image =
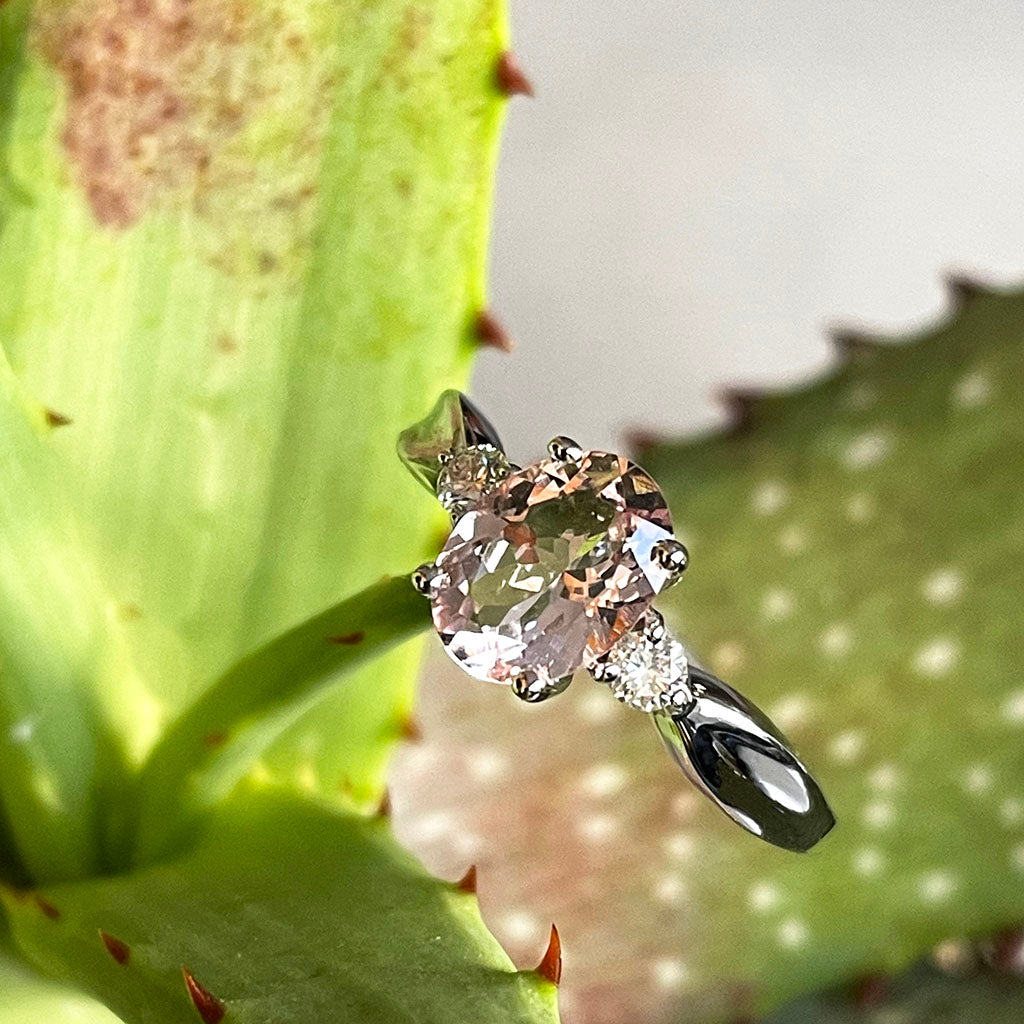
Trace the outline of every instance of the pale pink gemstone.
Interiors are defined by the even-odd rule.
[[[650,558],[653,544],[672,535],[667,504],[653,480],[631,461],[609,453],[588,451],[575,461],[546,460],[517,471],[503,481],[480,508],[461,516],[437,560],[440,574],[431,597],[434,624],[450,656],[470,674],[486,681],[507,682],[519,672],[540,680],[562,679],[606,653],[621,635],[633,627],[668,580],[668,574]]]

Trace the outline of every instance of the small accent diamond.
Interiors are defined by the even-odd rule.
[[[474,507],[511,472],[511,467],[502,451],[490,444],[479,444],[458,450],[445,460],[437,480],[436,493],[441,504],[454,516],[458,516]]]
[[[617,698],[624,703],[646,712],[684,709],[692,703],[693,695],[688,683],[689,675],[687,658],[683,646],[660,628],[647,629],[645,619],[633,630],[625,634],[599,662],[594,671],[595,678],[607,684]]]

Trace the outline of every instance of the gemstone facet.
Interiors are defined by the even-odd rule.
[[[430,594],[434,624],[450,656],[475,678],[502,683],[526,679],[545,685],[566,678],[582,666],[590,667],[633,627],[671,576],[650,553],[655,543],[672,535],[667,504],[653,480],[635,464],[608,452],[584,451],[571,460],[547,459],[513,472],[458,520],[436,563],[440,580]]]

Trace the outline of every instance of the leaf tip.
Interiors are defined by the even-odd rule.
[[[506,96],[523,95],[530,97],[534,97],[534,90],[532,84],[523,71],[515,54],[510,51],[505,51],[499,56],[496,72],[497,82],[500,89]]]
[[[461,891],[468,894],[475,895],[477,891],[477,869],[475,863],[469,867],[465,873],[456,884],[456,888]]]
[[[127,965],[130,959],[130,949],[126,943],[101,929],[98,932],[100,938],[107,951],[116,962],[121,965]]]
[[[961,273],[952,273],[945,276],[945,285],[954,308],[961,309],[971,301],[984,296],[993,294],[993,289],[985,282],[969,275]]]
[[[387,819],[391,817],[392,808],[390,792],[385,788],[377,808],[376,813],[376,817],[380,819]]]
[[[513,352],[514,344],[510,336],[498,318],[487,308],[478,313],[475,323],[475,334],[479,342],[484,346],[494,348],[505,353]]]
[[[556,986],[560,984],[562,969],[562,962],[560,938],[556,926],[552,923],[548,947],[542,959],[535,969],[535,973]]]
[[[225,1004],[201,985],[187,968],[182,967],[182,973],[186,989],[191,1000],[204,1024],[218,1024],[224,1017],[226,1010]]]
[[[751,389],[727,388],[719,391],[717,396],[719,400],[725,407],[730,419],[730,424],[732,432],[744,432],[752,426],[756,404],[763,394]]]
[[[400,737],[404,740],[413,743],[417,743],[423,741],[423,731],[416,719],[411,716],[406,716],[400,721],[399,731]]]

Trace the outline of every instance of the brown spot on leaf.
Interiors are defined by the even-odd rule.
[[[206,1024],[218,1024],[224,1017],[226,1010],[225,1004],[202,986],[186,968],[182,966],[182,972],[186,989],[202,1021]]]
[[[226,333],[222,333],[218,335],[215,343],[217,351],[223,354],[233,354],[237,352],[239,348],[237,341],[230,335]]]
[[[507,96],[518,95],[534,96],[534,92],[532,84],[523,71],[515,55],[510,51],[505,51],[500,55],[496,70],[497,83],[501,91]]]
[[[365,634],[363,631],[355,631],[350,633],[335,635],[328,637],[328,642],[335,645],[350,646],[359,644],[364,640]]]
[[[50,920],[58,920],[61,916],[60,910],[40,894],[36,893],[33,897],[35,904],[42,913]]]
[[[72,424],[72,420],[68,417],[51,409],[46,409],[45,413],[45,417],[48,425],[55,428]]]
[[[127,965],[130,958],[130,949],[126,943],[103,930],[99,930],[99,935],[103,944],[112,957],[118,964]]]
[[[850,987],[850,1000],[858,1010],[867,1010],[877,1007],[885,1002],[890,992],[891,985],[888,977],[883,974],[875,973],[857,979]]]
[[[98,223],[118,231],[132,226],[149,210],[189,211],[214,228],[196,235],[203,257],[229,274],[282,274],[308,253],[313,229],[323,142],[330,117],[332,68],[328,53],[302,9],[284,0],[251,3],[238,0],[160,0],[72,0],[58,5],[39,5],[32,41],[63,78],[67,95],[66,118],[61,138],[70,168]],[[253,123],[279,124],[274,147],[253,141]]]
[[[561,946],[557,928],[552,924],[548,947],[542,959],[535,970],[541,976],[556,986],[560,983],[562,970]]]
[[[421,742],[423,738],[423,732],[418,722],[412,716],[407,716],[400,722],[399,729],[399,734],[405,741],[416,743]]]
[[[461,879],[456,883],[456,887],[463,892],[470,894],[476,894],[477,890],[477,869],[475,864],[469,867]]]
[[[478,314],[475,324],[475,333],[481,344],[498,349],[503,352],[508,353],[512,351],[514,347],[511,337],[497,318],[491,311],[485,309]]]
[[[214,748],[221,746],[226,742],[228,737],[226,732],[221,731],[217,731],[206,734],[203,738],[203,742],[207,747]]]

